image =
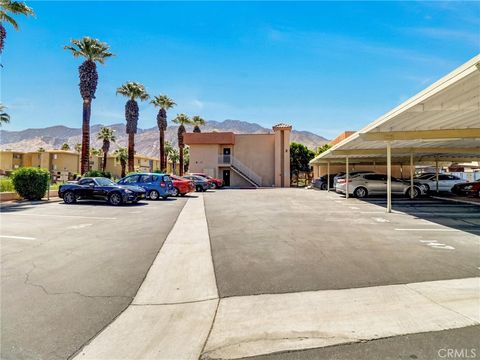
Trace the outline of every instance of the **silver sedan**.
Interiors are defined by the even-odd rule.
[[[381,195],[387,193],[387,175],[372,173],[367,174],[359,174],[349,179],[348,188],[349,195],[352,195],[358,198],[363,198],[369,195]],[[404,195],[410,197],[411,194],[410,181],[397,179],[393,177],[391,179],[391,188],[392,194]],[[417,182],[414,182],[412,197],[414,198],[423,195],[427,194],[427,188],[423,185]],[[335,187],[336,192],[346,194],[346,179],[339,179]]]

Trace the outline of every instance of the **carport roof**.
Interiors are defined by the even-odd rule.
[[[386,155],[386,143],[390,141],[392,150],[392,163],[405,163],[413,152],[416,161],[468,161],[480,158],[480,54],[479,54],[427,88],[393,109],[362,129],[313,159],[309,164],[320,164],[330,162],[344,162],[346,157],[351,161],[385,161]]]

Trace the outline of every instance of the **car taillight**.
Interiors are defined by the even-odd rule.
[[[166,183],[165,182],[161,182],[160,185],[162,188],[165,187],[166,187]]]

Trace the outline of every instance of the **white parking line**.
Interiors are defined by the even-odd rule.
[[[390,221],[384,218],[380,218],[374,217],[376,218],[371,218],[374,220],[379,223],[389,223]]]
[[[0,235],[0,238],[6,238],[15,239],[30,240],[34,240],[37,238],[32,237],[28,237],[14,236],[4,235]]]
[[[86,223],[88,224],[80,224],[67,227],[69,229],[80,229],[94,225],[90,223]]]
[[[47,214],[30,214],[10,213],[2,213],[2,216],[7,216],[5,215],[12,216],[28,216],[46,217],[63,218],[80,218],[87,219],[106,220],[115,220],[118,218],[112,217],[97,217],[87,216],[71,215],[67,215]]]

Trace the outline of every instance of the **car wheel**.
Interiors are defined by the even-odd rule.
[[[158,200],[159,198],[159,192],[155,190],[151,190],[149,193],[149,198],[152,200]]]
[[[174,187],[172,191],[172,196],[173,196],[175,197],[179,195],[179,191],[178,188]]]
[[[68,204],[72,204],[76,202],[77,200],[77,198],[73,191],[66,191],[63,197],[64,203]]]
[[[217,185],[214,181],[211,186],[212,189],[216,189],[217,187]]]
[[[326,183],[322,183],[320,187],[321,190],[327,190],[327,184]]]
[[[180,193],[180,196],[183,197],[187,194],[185,193]]]
[[[367,196],[368,194],[368,190],[366,188],[362,187],[357,187],[354,192],[354,196],[358,198],[363,198]]]
[[[412,189],[410,188],[408,189],[406,194],[408,198],[409,197],[412,198],[416,198],[418,197],[420,192],[418,188],[417,187],[413,187],[413,196],[411,196]]]
[[[196,186],[196,192],[202,192],[203,190],[204,189],[200,186]]]
[[[429,193],[430,192],[430,188],[428,184],[424,184],[425,189],[426,193]]]
[[[113,193],[109,196],[108,201],[111,205],[116,206],[118,206],[122,204],[122,197],[120,193],[114,192],[116,193]]]

